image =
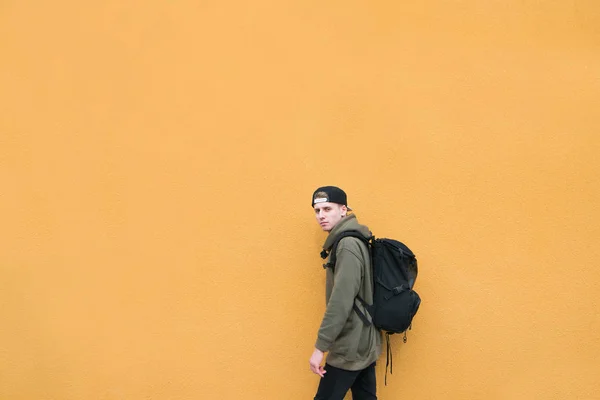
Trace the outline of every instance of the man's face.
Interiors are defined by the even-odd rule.
[[[315,204],[313,208],[314,208],[315,214],[317,221],[323,230],[327,232],[331,231],[337,224],[347,212],[346,206],[335,203],[325,202]]]

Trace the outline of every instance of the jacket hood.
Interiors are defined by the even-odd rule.
[[[332,246],[338,236],[342,233],[346,231],[353,230],[357,230],[366,238],[373,236],[367,226],[359,224],[356,215],[350,214],[343,218],[330,232],[323,246],[323,250],[329,250]]]

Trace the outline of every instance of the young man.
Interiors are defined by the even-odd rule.
[[[380,354],[381,344],[381,335],[373,326],[364,323],[353,308],[356,305],[367,316],[366,310],[355,297],[359,296],[369,304],[373,304],[373,291],[371,263],[368,247],[359,239],[352,237],[345,237],[338,243],[336,254],[336,263],[334,268],[326,268],[326,310],[319,331],[314,351],[309,361],[311,370],[321,378],[315,400],[342,400],[349,389],[354,400],[377,400],[376,393],[375,362]],[[357,230],[367,238],[372,235],[366,226],[359,224],[355,214],[348,215],[347,195],[341,188],[331,186],[317,188],[312,197],[312,204],[317,221],[323,230],[329,233],[322,248],[329,253],[337,237],[343,232],[350,230]],[[324,354],[328,352],[326,364],[322,366]]]

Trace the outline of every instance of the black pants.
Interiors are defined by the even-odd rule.
[[[326,374],[321,378],[317,393],[313,400],[342,400],[349,389],[352,391],[352,400],[376,400],[376,386],[375,363],[364,369],[357,371],[349,371],[333,367],[327,364],[325,366]]]

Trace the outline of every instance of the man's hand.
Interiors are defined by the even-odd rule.
[[[324,356],[323,352],[315,348],[315,349],[309,361],[311,371],[321,377],[323,377],[326,372],[321,364],[323,360]]]

